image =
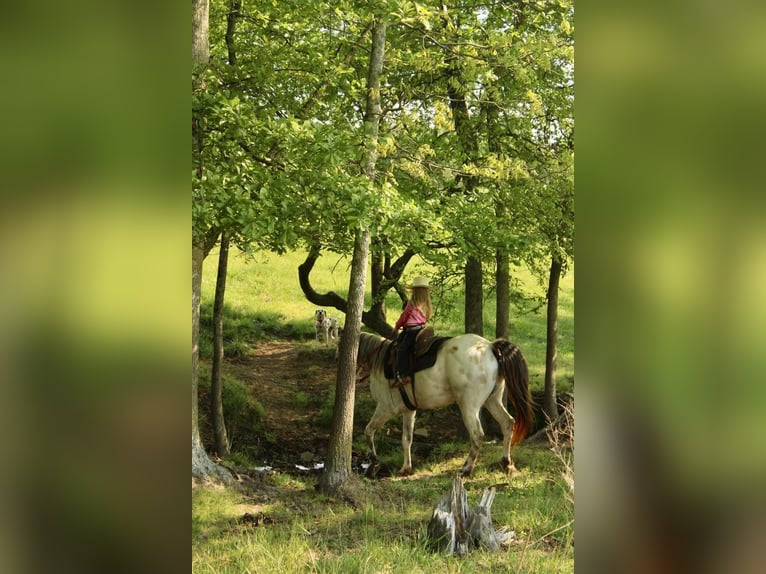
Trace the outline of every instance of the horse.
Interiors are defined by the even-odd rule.
[[[417,408],[437,409],[457,403],[470,439],[469,455],[460,471],[460,476],[469,476],[472,472],[478,456],[484,434],[479,417],[480,408],[484,406],[499,424],[503,433],[503,455],[501,466],[508,475],[515,470],[510,457],[510,449],[524,439],[533,422],[532,403],[528,383],[528,367],[519,346],[502,339],[492,342],[476,334],[464,334],[449,339],[439,348],[434,366],[415,372],[412,387],[405,392],[412,395]],[[384,365],[391,341],[377,335],[361,332],[357,361],[357,380],[369,378],[370,391],[376,403],[376,409],[365,429],[365,435],[372,467],[378,466],[373,435],[392,417],[401,414],[403,418],[402,443],[404,459],[399,475],[412,474],[411,449],[416,411],[407,406],[399,392],[394,391],[384,373]],[[516,419],[509,414],[503,403],[505,386],[516,414]]]

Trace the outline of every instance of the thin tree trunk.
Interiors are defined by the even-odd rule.
[[[558,416],[558,410],[556,396],[556,373],[557,351],[557,319],[559,283],[562,267],[561,260],[556,256],[552,256],[547,295],[547,326],[546,361],[544,391],[545,391],[543,409],[548,418],[552,421]]]
[[[463,84],[463,76],[462,63],[457,55],[451,52],[445,58],[448,73],[447,89],[455,130],[462,152],[462,157],[465,162],[472,162],[478,157],[478,142],[474,128],[471,124],[471,120],[466,99],[467,88]],[[482,268],[480,256],[472,255],[467,258],[464,272],[465,286],[465,332],[483,335],[483,301]],[[463,179],[465,193],[470,195],[478,182],[475,175],[465,175]]]
[[[467,262],[465,268],[465,333],[474,333],[483,336],[483,298],[482,267],[481,260],[476,257],[470,257]]]
[[[221,239],[213,313],[213,341],[214,349],[211,373],[210,413],[214,434],[214,441],[213,450],[220,458],[229,455],[229,443],[225,423],[222,398],[222,368],[224,356],[223,327],[224,304],[229,248],[229,236],[228,232],[222,232]]]
[[[227,26],[225,36],[225,40],[227,48],[229,66],[235,66],[237,61],[234,39],[237,21],[240,14],[241,4],[241,0],[230,0],[229,5],[229,11],[227,14]]]
[[[348,303],[344,335],[341,340],[332,427],[325,469],[320,480],[320,491],[329,494],[335,494],[344,486],[351,473],[351,449],[352,445],[356,363],[363,311],[370,238],[369,229],[360,229],[356,232],[352,261]],[[380,98],[380,78],[383,66],[386,30],[386,24],[379,16],[374,23],[368,80],[368,88],[364,126],[367,155],[362,172],[374,183],[375,167],[378,155],[377,144],[381,111]]]
[[[373,302],[369,313],[377,315],[378,320],[384,323],[386,322],[386,307],[383,287],[385,264],[384,266],[385,258],[383,251],[382,244],[380,240],[371,241],[371,291]]]
[[[211,387],[209,411],[213,429],[214,437],[213,452],[220,457],[228,456],[230,449],[223,408],[222,391],[222,368],[224,357],[223,326],[224,306],[229,250],[229,233],[223,231],[221,235],[213,313],[213,344],[214,348],[211,372]],[[234,39],[236,28],[241,6],[241,0],[230,0],[226,19],[227,23],[225,38],[228,55],[228,62],[230,66],[236,66],[237,60]]]
[[[509,256],[507,247],[500,245],[495,252],[496,266],[495,279],[496,295],[495,338],[508,339],[509,329],[510,295]],[[499,107],[497,103],[497,89],[489,85],[486,91],[486,100],[483,104],[486,120],[487,144],[488,150],[499,159],[502,152],[498,133],[499,123]],[[498,198],[495,205],[495,213],[498,227],[500,231],[508,227],[509,223],[508,207]]]
[[[496,251],[496,317],[495,338],[507,339],[509,335],[510,293],[510,277],[509,256],[507,250],[501,248]]]

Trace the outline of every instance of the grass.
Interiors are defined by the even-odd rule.
[[[232,249],[230,256],[226,295],[224,334],[226,356],[233,357],[246,353],[251,343],[261,339],[288,339],[306,342],[314,338],[313,318],[316,307],[306,299],[298,283],[297,267],[304,261],[305,253],[295,252],[280,256],[272,253],[259,253],[250,257]],[[529,365],[531,388],[542,389],[544,380],[546,341],[545,305],[531,305],[517,296],[518,307],[514,305],[511,310],[509,339],[520,345]],[[572,391],[574,376],[574,273],[573,269],[562,279],[559,297],[557,377],[560,391]],[[334,291],[344,298],[347,294],[350,258],[331,254],[319,258],[311,274],[312,285],[319,292]],[[463,291],[435,292],[434,299],[437,304],[433,325],[438,334],[455,335],[463,332]],[[217,265],[217,252],[213,251],[205,261],[203,272],[201,322],[201,356],[205,359],[212,356],[212,306]],[[545,290],[527,269],[518,267],[512,269],[512,276],[517,285],[517,291],[529,298],[544,296]],[[484,336],[490,339],[494,338],[495,301],[492,293],[488,293],[484,305]],[[388,320],[392,325],[402,304],[394,293],[387,298]],[[328,313],[345,321],[343,314],[331,308]],[[424,265],[416,262],[419,272],[430,273]],[[368,291],[367,306],[371,297]]]
[[[454,469],[462,460],[448,459],[424,468],[416,477],[378,482],[360,480],[354,494],[361,503],[356,507],[331,501],[315,491],[313,477],[295,478],[285,481],[275,474],[267,476],[266,482],[279,486],[279,495],[264,501],[256,496],[235,493],[227,489],[194,489],[192,495],[193,572],[229,573],[256,572],[449,572],[573,572],[572,507],[567,501],[567,489],[558,476],[557,462],[551,453],[522,447],[516,450],[516,459],[528,466],[508,481],[508,485],[498,491],[492,510],[493,521],[497,526],[506,525],[517,533],[514,545],[493,554],[477,550],[462,558],[439,556],[426,549],[424,535],[434,504],[450,487],[451,475],[444,467]],[[477,468],[475,475],[466,482],[470,505],[476,504],[483,488],[505,481],[504,475],[486,468]],[[241,523],[239,518],[246,512],[268,516],[269,523],[256,526]],[[499,447],[487,447],[486,457],[499,457]]]
[[[425,548],[425,529],[436,501],[449,489],[453,473],[462,466],[466,453],[466,442],[446,442],[437,446],[426,459],[418,458],[415,476],[375,481],[357,478],[354,490],[355,506],[325,497],[315,490],[316,476],[298,476],[277,472],[268,473],[259,488],[244,493],[228,488],[195,487],[192,491],[192,571],[196,573],[391,572],[525,572],[538,573],[573,572],[573,498],[562,476],[564,465],[550,450],[522,444],[511,453],[520,472],[509,479],[489,464],[501,458],[501,446],[485,443],[473,476],[466,483],[470,505],[476,504],[484,487],[501,484],[492,509],[493,523],[516,531],[516,543],[496,554],[476,551],[462,558],[437,556]],[[286,339],[313,347],[315,306],[306,300],[298,284],[297,267],[304,260],[301,252],[279,256],[265,252],[249,257],[233,250],[229,264],[224,325],[225,352],[228,359],[246,355],[259,339]],[[535,308],[528,301],[544,294],[544,289],[526,269],[514,269],[513,278],[527,298],[512,308],[510,339],[520,345],[529,365],[532,389],[542,389],[545,353],[545,305]],[[558,381],[560,390],[572,391],[574,374],[574,314],[573,271],[560,282]],[[202,391],[210,371],[206,365],[212,353],[211,329],[217,255],[214,251],[206,260],[203,272],[201,325]],[[333,291],[346,297],[350,259],[326,254],[317,261],[310,279],[318,292]],[[435,292],[438,308],[433,323],[438,334],[455,335],[462,332],[462,291]],[[315,411],[315,425],[327,428],[332,419],[333,389],[323,397],[298,390],[293,397],[296,405]],[[239,383],[232,377],[224,381],[231,405],[243,422],[241,433],[246,433],[244,420],[257,421],[263,412],[241,395]],[[396,468],[401,462],[401,447],[388,441],[377,441],[381,463]],[[358,393],[354,417],[367,421],[374,407],[371,397]],[[494,299],[490,292],[485,301],[485,337],[494,338]],[[394,294],[387,299],[389,322],[394,323],[401,305]],[[268,517],[268,521],[257,526],[239,520],[246,513]],[[364,451],[364,436],[355,436],[354,450]],[[263,439],[277,444],[280,437],[264,435]],[[421,261],[417,272],[431,274]],[[330,308],[329,314],[344,320],[342,314]],[[420,421],[428,421],[429,413],[419,415]],[[401,423],[390,421],[395,429]]]

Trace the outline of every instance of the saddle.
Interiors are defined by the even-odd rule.
[[[410,359],[412,378],[412,391],[413,401],[410,400],[403,385],[398,386],[398,390],[405,405],[409,410],[414,411],[418,409],[415,391],[415,380],[414,376],[416,372],[432,367],[436,361],[438,350],[450,337],[435,337],[433,327],[425,327],[417,335],[413,353]],[[384,361],[384,374],[394,389],[393,381],[397,367],[396,360],[399,343],[398,338],[393,344],[389,346]]]
[[[422,329],[417,335],[413,355],[411,359],[412,374],[431,367],[435,364],[439,348],[451,337],[439,337],[435,336],[434,329],[430,326]],[[387,353],[384,359],[384,373],[387,379],[394,379],[397,367],[396,362],[397,351],[399,346],[398,338],[393,344],[389,346]]]

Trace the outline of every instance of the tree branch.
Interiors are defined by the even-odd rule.
[[[318,293],[311,284],[310,277],[311,272],[320,254],[320,246],[312,246],[304,262],[298,267],[299,283],[302,290],[307,299],[313,304],[324,307],[331,307],[345,314],[347,313],[348,301],[333,291],[325,293]],[[382,336],[392,338],[395,332],[392,326],[374,313],[367,311],[362,312],[362,323],[366,326]]]

